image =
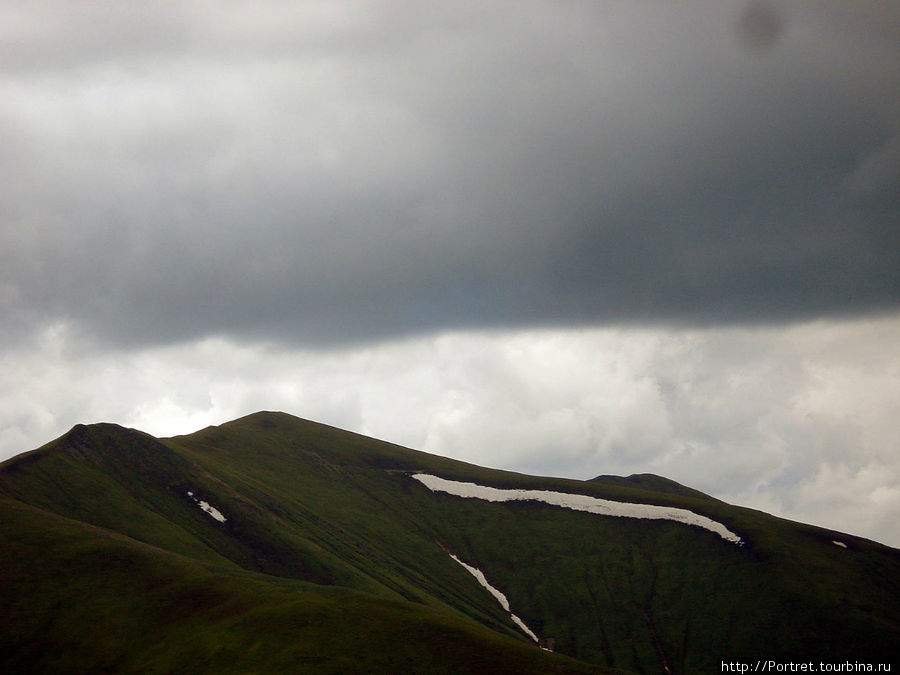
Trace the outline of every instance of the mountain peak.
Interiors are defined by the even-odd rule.
[[[263,422],[292,421],[302,420],[303,418],[298,417],[282,411],[260,410],[236,419],[234,422],[243,421]]]
[[[698,490],[686,486],[668,478],[651,473],[630,474],[626,477],[611,475],[600,475],[593,478],[588,482],[601,483],[611,485],[634,487],[655,492],[682,496],[693,497],[709,500],[715,500],[711,496]]]

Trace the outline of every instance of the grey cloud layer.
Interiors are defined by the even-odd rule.
[[[6,332],[14,336],[63,320],[96,337],[122,344],[162,343],[212,334],[274,338],[313,344],[352,342],[448,327],[623,322],[694,324],[782,321],[828,315],[894,310],[900,300],[900,228],[896,227],[900,184],[900,42],[887,26],[900,17],[892,3],[872,3],[851,12],[847,3],[641,5],[620,2],[440,3],[264,3],[251,10],[237,4],[78,6],[48,2],[6,6],[0,52],[7,67],[0,79],[0,268],[0,299]],[[770,21],[747,29],[747,11]]]

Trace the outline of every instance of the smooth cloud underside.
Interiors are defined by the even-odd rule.
[[[704,325],[784,321],[894,310],[900,297],[897,126],[900,54],[885,23],[898,17],[890,3],[871,3],[848,22],[845,4],[706,3],[690,7],[620,3],[443,4],[439,9],[400,2],[240,6],[130,4],[127,8],[46,4],[6,8],[0,105],[2,245],[4,331],[17,339],[47,324],[65,321],[94,337],[122,345],[167,343],[216,334],[316,345],[350,343],[446,328],[617,323]]]

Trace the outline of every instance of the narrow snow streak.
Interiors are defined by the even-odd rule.
[[[426,474],[415,474],[413,477],[434,492],[443,492],[465,498],[474,498],[494,502],[517,501],[538,501],[551,505],[605,516],[644,519],[663,519],[704,528],[737,545],[743,545],[742,539],[719,522],[686,509],[653,505],[621,502],[597,498],[585,495],[564,493],[552,491],[520,489],[502,489],[483,486],[473,483],[449,480]]]
[[[481,585],[495,597],[501,606],[510,616],[514,623],[526,634],[535,641],[539,643],[539,639],[527,626],[520,618],[511,611],[508,600],[504,594],[488,582],[482,571],[477,568],[467,564],[451,553],[450,555],[453,559],[471,573]]]
[[[192,491],[187,491],[187,495],[192,498],[195,503],[206,513],[219,522],[223,523],[227,520],[223,514],[219,510],[212,506],[208,502],[197,499]]]
[[[200,507],[204,512],[208,513],[211,517],[220,522],[224,523],[226,519],[220,511],[206,502],[201,500],[198,503]]]
[[[832,540],[832,543],[835,545],[846,549],[848,546],[843,542],[838,541],[836,540]]]

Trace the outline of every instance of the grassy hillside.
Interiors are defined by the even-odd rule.
[[[588,482],[541,478],[487,469],[415,451],[278,413],[260,413],[184,436],[161,440],[113,425],[80,426],[51,444],[0,465],[4,537],[16,544],[4,551],[0,581],[11,629],[4,631],[0,662],[64,669],[90,656],[100,669],[142,670],[156,662],[161,673],[176,668],[273,672],[292,662],[322,669],[382,671],[444,669],[448,672],[523,672],[590,668],[587,663],[635,672],[718,672],[722,660],[890,661],[900,640],[900,552],[870,541],[737,508],[658,476],[602,477]],[[603,517],[530,502],[493,503],[432,492],[410,477],[415,471],[497,487],[542,489],[684,508],[720,521],[746,541],[740,548],[703,529],[672,522]],[[484,588],[450,554],[478,568],[508,597],[513,611],[540,636],[554,638],[556,650],[586,662],[581,665],[537,649]],[[90,636],[99,626],[110,636],[91,653]],[[199,508],[201,500],[223,514],[221,523]]]
[[[0,637],[0,662],[4,672],[136,672],[278,673],[283,672],[527,672],[592,673],[591,667],[551,655],[525,644],[499,635],[471,621],[417,604],[384,599],[336,586],[328,587],[203,562],[140,543],[122,535],[57,516],[5,498],[0,498],[0,535],[5,543],[0,576],[0,614],[5,618]]]

